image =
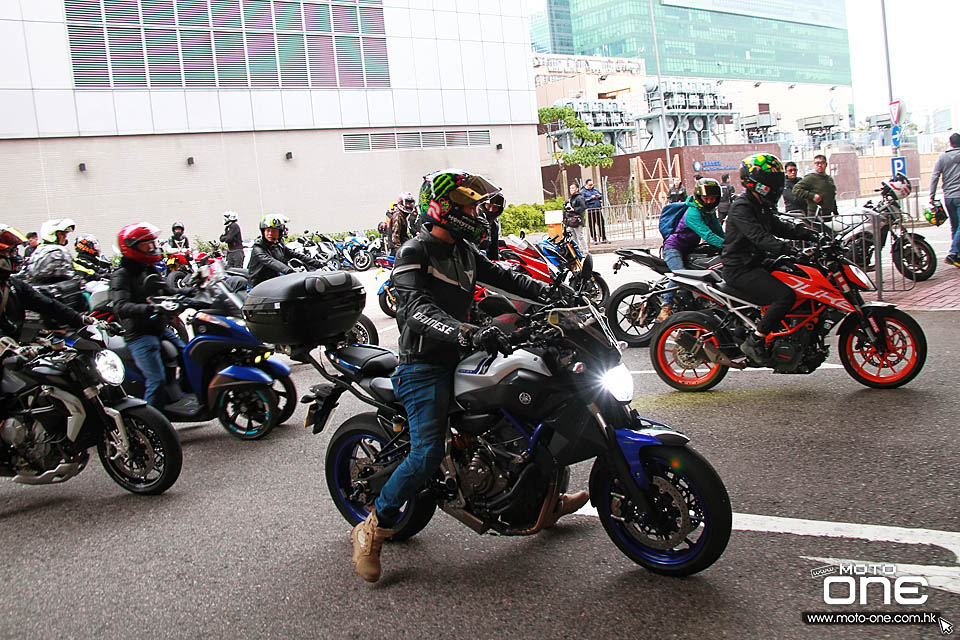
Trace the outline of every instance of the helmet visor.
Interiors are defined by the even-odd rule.
[[[465,206],[478,203],[483,200],[499,193],[500,189],[481,176],[475,175],[471,175],[461,184],[451,190],[449,196],[452,201],[458,205]]]

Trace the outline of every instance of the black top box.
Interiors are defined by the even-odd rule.
[[[284,275],[262,282],[249,292],[243,305],[242,312],[248,329],[260,341],[276,345],[311,346],[334,343],[342,339],[347,331],[354,327],[365,305],[365,289],[353,275],[342,271],[326,272],[317,271]]]

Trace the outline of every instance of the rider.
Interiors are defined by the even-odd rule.
[[[663,258],[672,271],[686,268],[686,258],[702,241],[715,247],[721,247],[724,235],[721,224],[716,215],[716,211],[722,195],[722,186],[713,178],[700,178],[694,187],[694,195],[686,198],[687,211],[681,218],[671,235],[664,241]],[[673,313],[674,286],[663,297],[664,302],[656,322],[662,322]]]
[[[190,249],[189,239],[185,236],[184,231],[185,230],[183,222],[176,221],[171,225],[172,234],[169,239],[168,244],[171,249]]]
[[[786,255],[795,256],[796,252],[790,243],[779,240],[778,237],[802,240],[814,240],[818,237],[813,231],[781,221],[777,216],[776,206],[784,187],[784,171],[780,160],[775,155],[762,153],[749,156],[741,162],[740,178],[745,191],[735,199],[729,212],[722,248],[723,278],[732,286],[750,294],[749,301],[768,306],[756,328],[740,346],[742,352],[760,365],[770,362],[765,337],[776,328],[795,303],[796,297],[794,290],[770,274],[762,265],[765,258]]]
[[[96,237],[90,234],[80,234],[74,244],[76,254],[73,264],[76,273],[84,279],[92,281],[109,277],[110,271],[110,265],[101,256],[99,243]]]
[[[26,310],[35,311],[45,318],[52,318],[60,322],[76,327],[96,323],[95,319],[89,316],[84,316],[55,299],[43,295],[22,279],[14,276],[20,265],[19,246],[27,241],[27,237],[14,228],[0,223],[0,301],[0,335],[6,336],[16,341],[20,340]]]
[[[75,230],[74,220],[67,218],[48,220],[41,225],[40,234],[41,244],[32,255],[27,268],[27,277],[35,283],[42,284],[56,282],[68,279],[74,276],[73,258],[67,246],[69,233]]]
[[[448,169],[426,175],[418,198],[426,227],[419,235],[405,243],[399,250],[392,275],[398,298],[399,366],[393,378],[394,389],[407,411],[411,451],[393,472],[380,493],[368,518],[352,530],[353,564],[359,575],[372,583],[380,578],[380,547],[391,536],[402,505],[410,499],[439,466],[443,457],[448,408],[453,390],[453,374],[460,357],[458,346],[510,352],[510,344],[500,329],[492,326],[481,328],[465,322],[478,280],[531,299],[547,298],[551,287],[490,262],[472,244],[485,234],[486,218],[478,215],[478,208],[500,190],[482,177],[457,169]],[[571,496],[562,495],[551,521],[579,509],[589,498],[585,491]]]
[[[408,223],[408,217],[414,212],[416,200],[411,192],[401,192],[398,196],[396,206],[392,212],[390,229],[391,235],[391,245],[396,252],[410,237]]]
[[[233,268],[240,268],[243,264],[243,246],[242,233],[238,221],[238,214],[233,211],[224,211],[223,215],[224,231],[219,240],[227,244],[227,251],[226,256],[227,266]]]
[[[161,340],[169,341],[181,352],[185,345],[169,327],[165,311],[147,300],[150,295],[168,295],[172,291],[161,281],[148,291],[147,276],[157,273],[154,267],[162,258],[159,242],[159,229],[146,221],[127,225],[118,232],[117,241],[122,256],[119,267],[111,275],[110,296],[114,312],[123,327],[125,340],[137,366],[145,378],[145,399],[150,405],[160,408],[164,405],[163,388],[165,380],[164,366],[161,354]]]
[[[254,286],[274,277],[294,272],[296,270],[288,264],[291,259],[297,259],[307,266],[317,269],[322,265],[306,255],[289,249],[281,240],[286,224],[285,218],[275,214],[268,214],[263,216],[259,224],[261,236],[254,242],[248,266],[250,285]]]

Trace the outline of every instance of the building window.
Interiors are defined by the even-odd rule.
[[[390,88],[390,82],[384,26],[383,9],[379,0],[152,0],[64,0],[75,89],[132,88]]]
[[[455,131],[418,131],[359,133],[342,134],[344,152],[359,152],[387,150],[429,149],[433,148],[487,146],[491,146],[490,130],[459,130]]]

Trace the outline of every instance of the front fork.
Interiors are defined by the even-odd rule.
[[[100,407],[106,415],[110,417],[116,425],[116,429],[110,430],[109,433],[111,441],[115,449],[115,453],[109,457],[112,460],[129,457],[130,447],[129,439],[125,424],[123,420],[121,412],[113,408],[105,406],[98,396],[95,401]]]

